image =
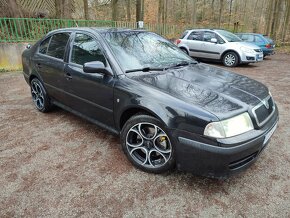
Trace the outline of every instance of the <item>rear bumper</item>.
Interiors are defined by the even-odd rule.
[[[224,178],[244,170],[254,163],[270,141],[270,138],[265,140],[269,135],[273,134],[278,122],[278,110],[263,129],[264,130],[259,130],[259,135],[243,142],[235,143],[236,139],[225,140],[225,143],[229,142],[231,144],[226,144],[221,143],[217,146],[179,136],[178,139],[178,145],[176,149],[176,154],[177,168],[182,171],[191,172],[191,173],[208,177],[220,178]]]
[[[264,56],[268,56],[276,54],[275,53],[273,49],[269,49],[267,50],[263,50]]]

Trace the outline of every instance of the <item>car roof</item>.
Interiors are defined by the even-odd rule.
[[[258,35],[265,36],[263,34],[257,33],[234,33],[237,34],[242,34],[247,35],[245,34],[250,35]]]
[[[193,31],[197,30],[202,31],[210,31],[208,30],[213,31],[220,30],[224,30],[226,29],[212,28],[198,28],[194,29],[188,29],[184,31]]]
[[[74,27],[70,28],[62,28],[51,31],[47,34],[52,34],[56,32],[67,31],[83,31],[96,32],[100,33],[111,32],[143,32],[147,32],[146,30],[142,29],[137,29],[121,28],[103,27],[100,28],[96,27]]]

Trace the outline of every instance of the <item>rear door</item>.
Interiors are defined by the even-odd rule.
[[[202,38],[202,31],[192,31],[189,35],[186,40],[186,43],[189,49],[189,55],[195,57],[201,57],[200,54],[201,50]]]
[[[33,58],[34,66],[40,76],[49,95],[51,97],[59,101],[62,101],[64,97],[63,94],[63,87],[64,81],[63,74],[65,63],[64,65],[64,60],[66,48],[71,32],[60,32],[55,34],[48,37],[42,41],[38,49]]]
[[[204,31],[203,36],[203,41],[201,47],[201,51],[202,49],[201,55],[203,58],[216,59],[216,60],[220,59],[222,53],[224,49],[223,50],[224,44],[223,38],[222,40],[216,33],[209,31]],[[211,43],[211,39],[216,39],[217,41],[216,43],[212,42]]]
[[[88,117],[95,120],[112,127],[114,126],[113,111],[113,90],[115,78],[111,76],[107,76],[97,72],[95,73],[85,73],[83,70],[83,64],[92,61],[102,61],[106,67],[110,65],[105,56],[100,41],[93,35],[86,32],[77,32],[73,34],[73,39],[70,46],[70,53],[64,70],[65,84],[65,91],[66,99],[65,104],[74,110],[79,112]]]

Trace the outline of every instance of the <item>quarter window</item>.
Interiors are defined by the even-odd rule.
[[[89,36],[85,34],[79,33],[77,33],[73,44],[71,59],[71,62],[82,65],[85,63],[93,61],[100,61],[104,63],[105,66],[106,64],[106,60],[101,50],[100,45],[96,40]]]
[[[48,48],[47,55],[57,58],[62,59],[64,58],[65,48],[68,40],[70,36],[70,34],[68,33],[60,33],[53,35]]]
[[[47,50],[49,43],[51,37],[49,37],[46,39],[40,44],[39,49],[39,53],[44,54],[48,53],[47,52]]]
[[[190,33],[190,34],[187,39],[189,40],[193,40],[202,41],[202,32],[194,32]]]

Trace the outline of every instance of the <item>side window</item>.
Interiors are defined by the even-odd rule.
[[[203,39],[205,42],[211,42],[212,37],[213,38],[217,38],[216,37],[215,33],[211,32],[204,32]]]
[[[96,40],[89,36],[85,34],[79,33],[77,33],[74,40],[71,57],[71,62],[82,65],[87,62],[96,61],[100,61],[104,63],[105,66],[106,64],[106,60],[100,48],[99,44]]]
[[[265,41],[259,36],[255,35],[255,42],[262,43]]]
[[[51,37],[49,37],[46,39],[40,44],[39,49],[39,53],[44,54],[48,53],[47,52],[47,50],[49,43],[49,41]]]
[[[48,48],[47,55],[51,56],[56,58],[63,59],[65,51],[65,48],[68,40],[70,36],[70,34],[68,33],[59,33],[54,35],[53,35]]]
[[[202,41],[202,32],[195,31],[191,33],[190,34],[187,39],[189,40],[193,40]]]

